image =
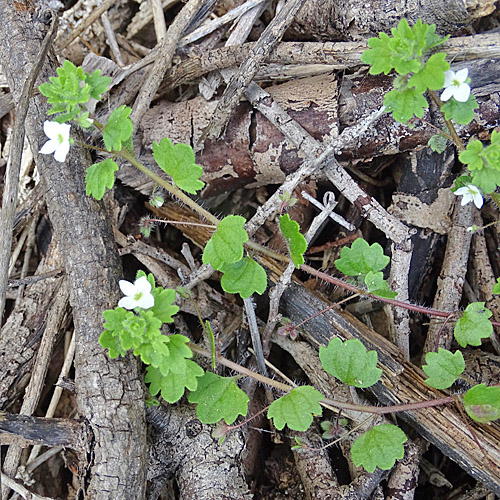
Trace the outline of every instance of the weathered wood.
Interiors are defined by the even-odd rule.
[[[379,365],[383,370],[381,380],[369,389],[383,405],[404,404],[442,397],[442,393],[425,385],[423,372],[397,354],[397,350],[392,344],[348,313],[330,310],[323,314],[311,319],[301,326],[315,345],[326,345],[332,337],[339,335],[342,339],[359,338],[370,348],[377,350],[379,358]],[[480,481],[497,494],[500,494],[500,450],[498,446],[500,439],[500,424],[483,425],[469,422],[473,429],[484,451],[495,467],[491,466],[486,460],[482,450],[478,447],[457,409],[452,406],[427,408],[417,411],[398,413],[398,417],[405,421],[443,453],[458,464],[475,479]],[[299,322],[330,305],[304,288],[294,284],[284,293],[280,311],[294,322]],[[389,361],[394,362],[401,366],[401,370],[395,371],[393,366],[389,365]]]
[[[51,157],[40,155],[36,156],[37,166],[47,190],[46,199],[50,218],[60,245],[69,285],[76,337],[75,378],[78,410],[83,418],[87,419],[94,438],[90,444],[93,450],[89,464],[79,463],[82,476],[81,487],[86,498],[141,500],[145,495],[146,436],[143,391],[136,360],[128,358],[111,361],[97,342],[102,329],[102,311],[116,305],[119,295],[117,282],[122,273],[109,221],[103,204],[87,197],[84,184],[85,170],[92,163],[87,152],[74,144],[65,163],[58,163]],[[11,2],[0,0],[0,61],[14,99],[18,101],[22,85],[39,51],[42,24],[33,21],[29,12],[15,10]],[[26,133],[33,151],[39,151],[45,141],[42,126],[47,117],[48,106],[43,95],[32,99],[26,123]],[[52,53],[40,74],[38,85],[56,74],[57,61]]]

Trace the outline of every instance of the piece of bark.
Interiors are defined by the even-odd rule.
[[[379,365],[383,370],[381,380],[369,389],[383,405],[403,404],[441,397],[442,393],[427,386],[422,372],[412,364],[403,360],[401,354],[397,355],[397,349],[385,339],[347,313],[330,310],[322,315],[311,319],[312,315],[329,305],[303,288],[293,284],[285,293],[282,300],[282,313],[294,322],[310,319],[300,327],[312,338],[315,344],[326,345],[333,335],[340,335],[342,339],[359,337],[369,350],[374,347],[378,353]],[[398,413],[398,417],[404,420],[425,438],[441,450],[443,454],[459,464],[463,469],[476,479],[482,482],[496,494],[500,494],[500,452],[498,445],[500,438],[500,425],[494,422],[489,425],[471,424],[481,445],[481,450],[469,431],[457,409],[452,406],[428,408],[416,411]],[[484,467],[484,452],[496,467]],[[389,360],[398,363],[401,369],[396,371],[385,363]],[[378,347],[370,346],[373,341]]]
[[[36,353],[44,330],[50,308],[61,282],[59,278],[50,278],[27,286],[22,300],[9,315],[0,332],[0,408],[5,410],[15,403],[16,397],[26,386],[28,376],[31,371],[33,357]],[[56,244],[52,241],[49,251],[37,267],[36,274],[42,274],[52,271],[60,266],[60,256]]]
[[[409,2],[405,0],[384,0],[377,2],[367,2],[363,0],[341,0],[337,2],[326,2],[322,0],[308,0],[295,20],[287,35],[295,39],[300,38],[323,40],[345,39],[352,40],[377,36],[380,31],[389,32],[391,28],[396,27],[401,18],[406,18],[411,27],[418,20],[430,24],[436,24],[438,34],[449,34],[469,24],[474,20],[492,13],[495,9],[495,0],[486,0],[479,2],[475,0],[447,0],[441,3],[434,0],[421,0],[417,2]]]
[[[121,269],[110,224],[103,204],[87,197],[84,184],[85,170],[92,163],[86,151],[74,144],[65,163],[58,163],[53,158],[42,155],[37,156],[37,166],[47,190],[46,199],[50,218],[60,245],[69,285],[76,334],[75,378],[78,410],[88,421],[93,437],[91,444],[93,451],[88,463],[79,463],[83,496],[104,499],[142,499],[145,494],[145,472],[146,438],[143,389],[135,359],[110,360],[97,341],[102,331],[101,311],[115,306],[119,297],[117,281],[121,276]],[[18,12],[7,0],[0,0],[0,35],[1,42],[0,61],[15,102],[19,98],[21,85],[25,80],[38,52],[41,38],[41,26],[32,20],[29,12]],[[39,151],[45,140],[41,125],[47,118],[48,105],[42,96],[33,97],[26,122],[26,133],[33,151]],[[53,54],[49,54],[49,63],[45,64],[38,83],[42,83],[55,74],[57,64]]]
[[[232,430],[221,444],[211,436],[212,428],[201,423],[197,418],[193,406],[183,405],[173,405],[166,408],[161,406],[148,410],[148,421],[151,425],[149,437],[151,443],[150,450],[150,461],[148,469],[148,479],[151,484],[147,500],[156,500],[170,478],[175,477],[179,490],[180,500],[211,500],[215,499],[236,500],[248,500],[252,499],[242,471],[241,460],[244,445],[239,429]]]
[[[212,196],[245,186],[253,187],[282,182],[286,174],[296,170],[304,158],[259,112],[255,112],[248,104],[242,102],[233,115],[222,140],[206,143],[205,150],[195,158],[204,168],[204,180],[207,184],[202,196]],[[351,80],[344,78],[338,105],[334,76],[323,75],[270,88],[270,93],[301,126],[319,141],[335,139],[338,129],[358,123],[383,104],[384,96],[392,87],[392,77],[374,77],[365,75]],[[168,136],[173,142],[196,144],[216,105],[199,97],[192,100],[176,103],[160,102],[144,115],[141,143],[144,153],[140,158],[149,164],[154,164],[151,153],[152,143]],[[369,132],[341,150],[339,159],[369,159],[379,156],[414,150],[426,144],[431,136],[435,134],[435,129],[418,119],[413,129],[394,121],[390,115],[384,115],[370,128]],[[480,107],[472,124],[458,128],[460,134],[466,137],[498,125],[500,79],[495,61],[469,63],[473,90],[477,94]],[[153,184],[131,167],[125,167],[117,174],[121,180],[144,193],[151,193]],[[291,94],[290,98],[280,99],[280,88],[287,89]],[[423,120],[432,121],[430,113],[426,112]]]
[[[40,445],[52,447],[62,446],[73,449],[79,452],[88,451],[88,431],[85,424],[76,420],[66,419],[37,417],[12,414],[4,412],[0,412],[0,432],[5,434],[0,434],[0,445],[15,444],[25,447],[29,445]]]

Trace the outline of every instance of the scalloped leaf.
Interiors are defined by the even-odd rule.
[[[393,89],[387,93],[384,99],[384,106],[386,106],[387,112],[392,112],[393,119],[401,123],[405,123],[415,115],[419,118],[422,118],[424,114],[424,109],[428,107],[427,101],[422,94],[414,88],[408,88],[404,89]]]
[[[427,61],[424,67],[419,71],[413,75],[409,82],[409,86],[414,86],[418,92],[424,92],[428,89],[435,90],[441,89],[444,85],[445,78],[444,74],[450,67],[449,63],[445,61],[446,53],[435,53]]]
[[[362,238],[358,238],[352,243],[351,247],[343,247],[340,254],[340,258],[335,261],[335,265],[339,271],[348,276],[363,277],[367,275],[370,271],[374,273],[380,271],[386,267],[390,261],[389,257],[384,255],[382,247],[377,243],[370,245]]]
[[[211,424],[216,423],[223,419],[229,425],[233,423],[240,415],[246,415],[248,411],[248,405],[249,397],[237,386],[235,377],[222,377],[211,372],[206,372],[203,376],[198,379],[198,387],[195,391],[190,393],[188,399],[190,403],[197,403],[196,412],[199,419],[202,423]]]
[[[465,369],[465,362],[462,354],[459,350],[454,353],[440,347],[437,352],[428,352],[425,357],[426,365],[422,366],[423,370],[429,378],[425,380],[426,384],[439,390],[449,388],[458,379]]]
[[[427,144],[431,149],[431,150],[440,154],[444,152],[448,143],[448,138],[443,135],[444,134],[439,133],[438,134],[434,134],[429,140]]]
[[[391,290],[388,283],[383,277],[383,273],[381,272],[374,273],[370,271],[365,277],[365,283],[367,287],[368,292],[379,297],[394,299],[397,295],[397,292]]]
[[[290,429],[298,431],[304,431],[308,429],[312,423],[314,416],[318,416],[322,414],[322,409],[319,402],[324,399],[323,395],[313,387],[309,386],[301,386],[293,389],[287,394],[276,400],[271,404],[268,410],[268,418],[272,418],[275,426],[278,430],[282,430],[286,424]]]
[[[243,245],[248,239],[248,235],[243,226],[247,222],[243,217],[234,215],[229,215],[218,224],[217,229],[205,246],[202,258],[203,264],[210,264],[216,270],[221,270],[222,266],[226,264],[231,264],[242,260],[244,250]]]
[[[164,400],[172,404],[178,401],[184,394],[186,388],[191,391],[195,391],[198,386],[198,379],[204,375],[203,369],[193,361],[186,359],[184,369],[182,374],[177,374],[171,371],[165,375],[158,369],[152,366],[148,366],[145,378],[145,382],[149,384],[149,390],[152,397],[161,391],[161,395]]]
[[[106,188],[112,189],[115,181],[115,176],[114,172],[118,171],[118,166],[114,160],[108,158],[87,168],[85,180],[86,186],[86,192],[87,196],[92,196],[97,200],[101,200],[104,195]]]
[[[265,269],[248,256],[237,262],[223,265],[220,270],[223,274],[221,281],[221,285],[224,291],[231,293],[239,293],[242,298],[248,298],[254,293],[262,294],[266,290],[267,284],[267,275]]]
[[[176,292],[172,289],[165,289],[161,287],[155,287],[154,283],[152,283],[152,294],[154,298],[154,306],[150,309],[158,319],[164,323],[171,323],[174,321],[173,317],[179,311],[179,307],[173,304],[176,299]]]
[[[474,95],[472,93],[469,98],[466,102],[460,102],[455,99],[450,99],[441,107],[441,111],[444,112],[446,120],[450,120],[453,119],[458,123],[463,125],[468,124],[474,119],[474,110],[479,108],[479,106]]]
[[[321,346],[319,352],[319,357],[324,370],[338,379],[342,382],[355,387],[364,388],[374,385],[381,378],[382,370],[377,367],[378,356],[376,351],[367,351],[365,347],[359,339],[349,339],[344,342],[340,339],[336,337],[331,340],[327,346]]]
[[[163,171],[172,178],[175,184],[181,189],[189,193],[194,194],[205,186],[204,182],[199,179],[203,173],[203,168],[195,163],[195,155],[192,148],[188,144],[179,143],[174,146],[169,138],[164,138],[158,143],[153,141],[153,156],[156,162]]]
[[[484,384],[480,384],[473,387],[464,395],[463,402],[467,414],[474,420],[481,423],[486,423],[491,422],[500,418],[500,386],[488,387]]]
[[[357,467],[362,466],[368,473],[373,473],[377,467],[382,470],[389,470],[394,466],[397,459],[401,459],[404,455],[404,448],[403,444],[407,441],[407,437],[399,427],[391,424],[382,424],[374,427],[355,440],[351,448],[351,457],[353,462]]]
[[[491,311],[485,307],[485,302],[476,302],[468,305],[463,314],[458,320],[454,329],[454,337],[461,347],[465,347],[468,345],[477,346],[481,345],[481,340],[490,336],[493,331],[493,327],[489,319],[492,315]]]
[[[459,153],[459,160],[464,164],[468,165],[469,170],[479,169],[483,168],[483,160],[481,156],[483,149],[483,145],[481,141],[477,140],[471,140],[467,145],[466,149]]]
[[[120,151],[132,137],[133,128],[133,124],[129,116],[132,110],[130,107],[123,105],[113,110],[102,132],[104,142],[107,150],[110,151],[114,150],[116,151]]]
[[[290,219],[290,214],[280,215],[280,229],[288,244],[291,258],[296,268],[298,268],[304,263],[304,259],[303,255],[307,248],[307,242],[304,236],[300,232],[300,225],[295,221]]]

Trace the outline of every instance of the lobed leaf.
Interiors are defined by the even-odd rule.
[[[469,170],[479,169],[483,168],[483,160],[481,156],[483,149],[483,145],[481,141],[477,140],[472,140],[467,145],[466,150],[459,152],[459,160],[464,164],[468,165]]]
[[[493,327],[489,319],[493,314],[485,306],[485,302],[476,302],[468,305],[463,314],[458,320],[454,329],[454,337],[461,347],[465,347],[468,345],[477,346],[481,345],[481,339],[489,337],[493,331]]]
[[[344,383],[356,387],[363,388],[372,386],[379,380],[383,370],[377,368],[378,355],[376,351],[367,351],[364,345],[357,339],[349,339],[344,342],[340,339],[336,337],[331,340],[327,346],[321,346],[319,352],[319,357],[324,370]]]
[[[440,154],[444,152],[446,148],[449,139],[442,134],[440,133],[437,134],[435,134],[429,139],[428,144],[432,151],[436,152]]]
[[[224,291],[235,294],[239,293],[242,298],[248,298],[254,293],[262,294],[266,290],[267,284],[267,275],[265,269],[254,260],[247,256],[239,261],[231,264],[224,264],[220,269],[223,274],[221,281],[221,285]]]
[[[457,123],[465,125],[470,123],[474,118],[474,110],[479,108],[479,106],[474,95],[472,93],[466,102],[460,102],[455,99],[450,99],[441,107],[441,111],[445,114],[445,118],[448,120],[454,119]]]
[[[381,246],[377,243],[370,245],[362,238],[358,238],[352,243],[351,247],[343,247],[340,254],[340,258],[335,261],[335,265],[339,271],[348,276],[365,277],[370,271],[375,272],[380,271],[386,267],[390,261],[389,257],[385,256]]]
[[[425,380],[426,384],[437,389],[445,389],[451,386],[459,377],[463,372],[465,368],[465,362],[462,354],[459,350],[453,353],[445,349],[439,348],[437,352],[428,352],[425,357],[426,365],[422,366],[423,370],[429,378]]]
[[[211,372],[206,372],[203,376],[198,379],[198,386],[196,390],[190,393],[188,399],[190,403],[197,403],[196,412],[199,419],[202,423],[211,424],[216,423],[223,419],[229,425],[233,423],[239,415],[247,415],[249,397],[237,386],[235,377],[222,377]]]
[[[176,299],[176,292],[172,289],[165,289],[161,287],[155,287],[154,282],[152,285],[152,294],[154,298],[154,306],[150,309],[159,320],[164,323],[171,323],[174,321],[173,316],[179,311],[179,307],[173,304]]]
[[[180,375],[170,371],[165,375],[158,369],[152,366],[148,366],[146,371],[145,382],[149,384],[149,390],[152,397],[161,391],[161,395],[164,400],[172,404],[178,401],[184,394],[186,388],[191,391],[195,391],[198,386],[198,379],[204,375],[203,369],[193,361],[186,358],[184,372]]]
[[[351,448],[351,457],[353,462],[357,467],[362,466],[368,473],[373,473],[377,467],[382,470],[389,470],[394,466],[397,459],[401,459],[404,455],[404,448],[403,444],[407,441],[407,437],[399,427],[391,424],[382,424],[374,427],[355,440]]]
[[[123,105],[113,110],[102,132],[105,145],[108,151],[120,151],[125,143],[131,138],[133,130],[133,125],[129,116],[132,110],[130,107]]]
[[[371,270],[365,277],[365,283],[367,287],[367,291],[377,296],[387,298],[393,299],[397,296],[397,292],[391,290],[388,283],[383,277],[383,273],[381,272],[373,273]]]
[[[446,53],[438,53],[432,55],[427,61],[424,67],[412,76],[409,82],[409,86],[413,86],[420,93],[425,92],[427,89],[436,90],[443,88],[445,79],[444,74],[450,67],[449,63],[445,61]]]
[[[205,184],[200,179],[203,173],[203,168],[195,163],[195,155],[192,148],[188,144],[179,143],[174,146],[168,138],[163,138],[159,143],[153,142],[153,157],[161,169],[171,177],[176,185],[181,189],[189,193],[194,194],[203,188]]]
[[[403,90],[394,89],[387,93],[384,99],[384,104],[386,107],[388,112],[392,112],[392,115],[395,120],[401,123],[405,123],[413,117],[414,115],[420,118],[422,118],[424,114],[424,108],[428,108],[428,104],[422,93],[413,88],[407,88]]]
[[[291,258],[296,268],[298,268],[304,263],[304,259],[303,255],[307,248],[307,242],[304,236],[300,232],[300,225],[295,221],[290,219],[290,214],[280,215],[280,229],[288,244]]]
[[[497,278],[496,282],[493,287],[492,293],[495,294],[500,294],[500,278]]]
[[[313,387],[309,386],[301,386],[293,389],[286,395],[276,400],[269,406],[268,413],[268,418],[272,418],[275,426],[278,430],[282,430],[286,424],[290,429],[298,431],[304,431],[308,429],[312,423],[314,416],[322,414],[322,409],[319,402],[324,399],[323,395]]]
[[[243,245],[248,239],[248,235],[243,226],[246,222],[244,218],[240,216],[231,215],[224,218],[219,224],[216,231],[207,243],[203,253],[202,260],[204,264],[210,264],[216,270],[221,270],[222,266],[240,261],[243,256]]]
[[[492,387],[488,387],[484,384],[479,384],[479,385],[472,387],[465,395],[463,399],[464,408],[469,416],[474,420],[481,423],[486,423],[491,422],[500,418],[500,387],[496,386]]]
[[[87,168],[85,180],[86,186],[86,192],[87,196],[92,196],[97,200],[101,200],[104,195],[106,188],[112,189],[115,181],[115,176],[114,172],[118,171],[118,166],[114,160],[108,158]]]

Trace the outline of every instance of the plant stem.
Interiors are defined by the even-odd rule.
[[[449,396],[441,398],[413,403],[384,407],[360,405],[328,399],[327,397],[319,403],[325,406],[332,406],[336,408],[341,409],[375,414],[379,415],[398,412],[416,410],[436,406],[447,404],[455,401],[458,396]],[[216,355],[216,361],[225,366],[243,375],[248,376],[261,383],[275,388],[283,392],[290,392],[293,388],[293,386],[274,380],[252,371],[219,355]],[[212,355],[209,351],[195,344],[187,343],[191,350],[205,357],[211,359]]]
[[[446,119],[444,113],[440,110],[443,104],[439,98],[434,91],[428,89],[429,94],[435,103],[438,107],[441,113],[452,138],[456,145],[458,150],[461,151],[465,150],[465,147],[461,139],[458,135],[452,122]]]

